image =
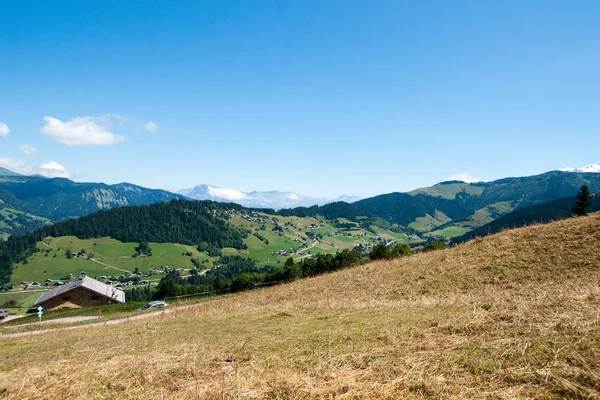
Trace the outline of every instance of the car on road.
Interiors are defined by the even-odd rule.
[[[154,308],[158,308],[167,307],[168,305],[166,302],[162,301],[152,301],[140,308],[138,311],[142,311]]]
[[[0,319],[4,319],[4,318],[8,317],[9,313],[8,310],[0,310]]]

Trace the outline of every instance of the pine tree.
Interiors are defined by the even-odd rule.
[[[591,206],[591,195],[589,189],[587,185],[582,185],[578,193],[575,201],[572,208],[572,213],[576,216],[583,216],[587,215],[586,209]]]

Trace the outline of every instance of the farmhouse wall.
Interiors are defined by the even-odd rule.
[[[76,308],[90,306],[99,306],[108,304],[109,298],[88,290],[83,287],[77,287],[77,288],[54,297],[41,304],[45,310],[49,310],[61,308]]]

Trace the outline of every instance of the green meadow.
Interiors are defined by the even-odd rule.
[[[4,292],[0,292],[0,308],[5,308],[3,305],[9,301],[14,300],[22,307],[28,308],[32,306],[35,301],[40,297],[45,290],[38,290],[26,289],[28,290],[8,291]],[[14,308],[12,307],[6,307],[9,308]]]
[[[452,226],[448,226],[440,230],[433,231],[426,234],[428,236],[441,236],[447,238],[451,238],[455,237],[460,236],[471,230],[470,228],[461,226],[454,225]]]
[[[141,272],[149,272],[153,267],[161,269],[166,266],[188,269],[193,268],[191,258],[196,258],[210,261],[204,264],[208,267],[212,266],[213,259],[204,253],[199,252],[196,247],[169,243],[149,243],[152,250],[152,257],[133,257],[138,243],[123,243],[112,238],[81,239],[71,236],[57,238],[46,238],[43,243],[38,243],[39,252],[28,258],[26,263],[22,262],[15,264],[11,281],[14,285],[18,285],[22,281],[37,281],[42,284],[46,279],[61,280],[69,274],[77,276],[84,271],[89,277],[112,276],[119,276],[126,272],[133,272],[137,269]],[[66,258],[67,250],[76,253],[85,250],[86,255],[94,259],[82,258]],[[185,254],[191,252],[191,256]]]
[[[194,267],[192,259],[197,259],[204,268],[211,268],[219,261],[219,257],[211,257],[205,252],[199,252],[196,246],[171,243],[150,243],[153,255],[134,257],[135,249],[139,244],[134,242],[124,243],[111,238],[79,239],[73,236],[57,237],[49,237],[38,243],[39,252],[29,257],[26,261],[15,264],[11,279],[11,283],[18,287],[22,281],[32,282],[36,281],[43,285],[46,279],[63,280],[70,274],[77,276],[84,271],[89,277],[112,276],[119,276],[127,272],[138,271],[144,273],[150,272],[153,268],[162,269],[166,266],[176,269],[181,268],[188,270]],[[377,243],[382,238],[391,241],[409,242],[407,235],[372,226],[374,233],[365,230],[357,226],[350,229],[339,229],[320,218],[307,218],[275,216],[255,213],[251,214],[233,213],[228,220],[230,224],[246,230],[249,235],[244,241],[248,249],[239,250],[231,248],[222,249],[222,255],[238,255],[256,260],[259,265],[271,265],[283,263],[290,255],[292,249],[299,251],[293,256],[296,260],[315,254],[333,254],[344,249],[350,249],[359,244]],[[83,250],[87,256],[67,258],[67,252],[78,253]],[[309,236],[314,235],[321,236],[320,240],[316,244]],[[146,279],[157,280],[162,276],[156,275]],[[281,250],[288,252],[286,255],[276,255]],[[28,296],[21,295],[19,301]],[[349,223],[345,219],[340,223]]]

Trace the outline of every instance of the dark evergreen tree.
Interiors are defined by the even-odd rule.
[[[286,261],[283,268],[283,280],[288,281],[292,281],[298,278],[302,277],[302,269],[299,264],[295,263],[292,257],[289,257]]]
[[[587,215],[587,210],[591,205],[591,194],[589,189],[587,185],[582,185],[577,195],[574,203],[572,209],[572,213],[576,216],[583,216]]]

